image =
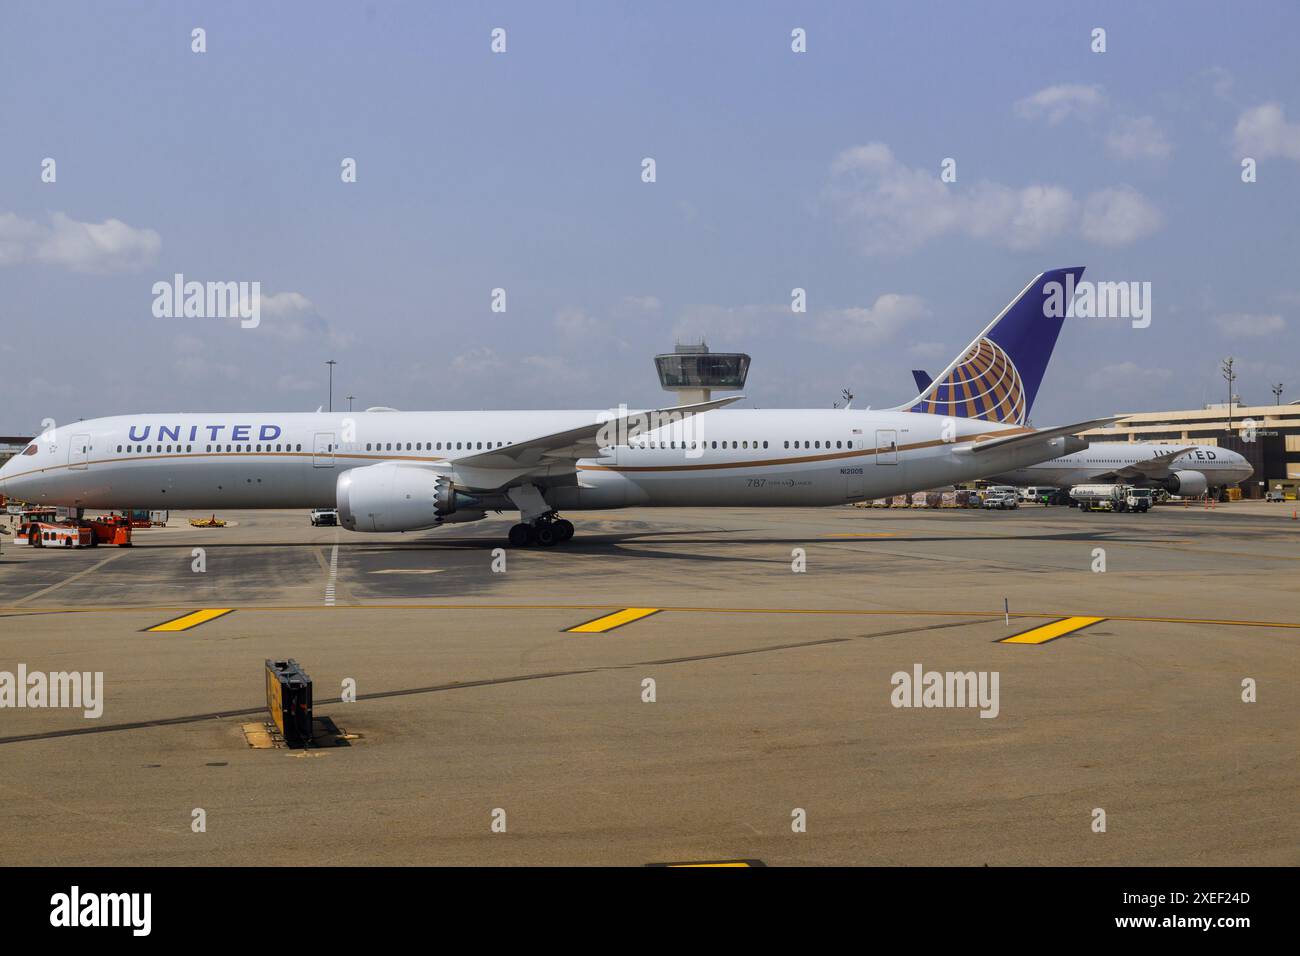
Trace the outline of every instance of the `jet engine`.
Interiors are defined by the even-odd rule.
[[[478,520],[485,516],[478,499],[457,490],[452,477],[423,465],[387,462],[346,471],[339,476],[336,487],[336,501],[341,525],[349,530],[361,532],[393,532],[425,529],[448,523]]]
[[[1204,494],[1208,489],[1208,480],[1203,472],[1188,470],[1183,470],[1175,472],[1163,482],[1165,488],[1172,493],[1189,497],[1194,497]]]

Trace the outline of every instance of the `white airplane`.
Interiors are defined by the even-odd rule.
[[[988,477],[990,481],[1019,486],[1048,486],[1067,490],[1074,485],[1101,482],[1120,482],[1142,487],[1160,487],[1174,494],[1192,497],[1249,479],[1254,472],[1253,466],[1239,453],[1215,446],[1196,444],[1106,442],[1092,441],[1087,448],[1064,456]],[[913,370],[914,379],[923,391],[932,385],[925,371]]]
[[[46,431],[0,469],[0,493],[16,500],[81,508],[221,509],[338,507],[342,527],[359,532],[413,531],[480,519],[493,510],[519,510],[521,519],[508,534],[511,545],[549,545],[571,538],[574,526],[558,512],[636,506],[828,506],[936,487],[1017,469],[1088,447],[1076,433],[1114,419],[1106,418],[1036,431],[1024,425],[1063,321],[1043,307],[1078,267],[1039,274],[948,366],[938,382],[905,405],[887,410],[717,410],[741,397],[645,412],[531,411],[191,414],[145,414],[94,419]]]
[[[1253,466],[1238,452],[1206,445],[1181,445],[1150,443],[1107,443],[1090,443],[1089,448],[1053,460],[1019,468],[990,478],[1007,484],[1049,486],[1066,489],[1074,485],[1098,482],[1120,482],[1142,487],[1161,487],[1175,494],[1194,497],[1250,478],[1254,471]]]

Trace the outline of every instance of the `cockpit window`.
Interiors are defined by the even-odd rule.
[[[26,447],[22,453],[22,455],[31,456],[37,454],[38,448],[37,444],[33,443]]]

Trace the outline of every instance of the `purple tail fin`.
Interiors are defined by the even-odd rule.
[[[923,386],[918,377],[919,396],[901,408],[909,411],[1022,425],[1027,421],[1065,318],[1065,307],[1085,269],[1081,266],[1048,271],[1036,277],[1016,297],[937,378]]]

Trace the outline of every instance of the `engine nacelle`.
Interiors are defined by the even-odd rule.
[[[446,523],[476,520],[484,516],[477,499],[456,490],[454,483],[448,476],[425,466],[387,462],[348,470],[339,476],[336,486],[336,501],[341,525],[349,530],[363,532],[388,532],[427,529]]]
[[[1204,473],[1197,471],[1183,470],[1176,472],[1163,482],[1165,488],[1172,493],[1190,497],[1195,497],[1206,493],[1209,487],[1207,478]]]

